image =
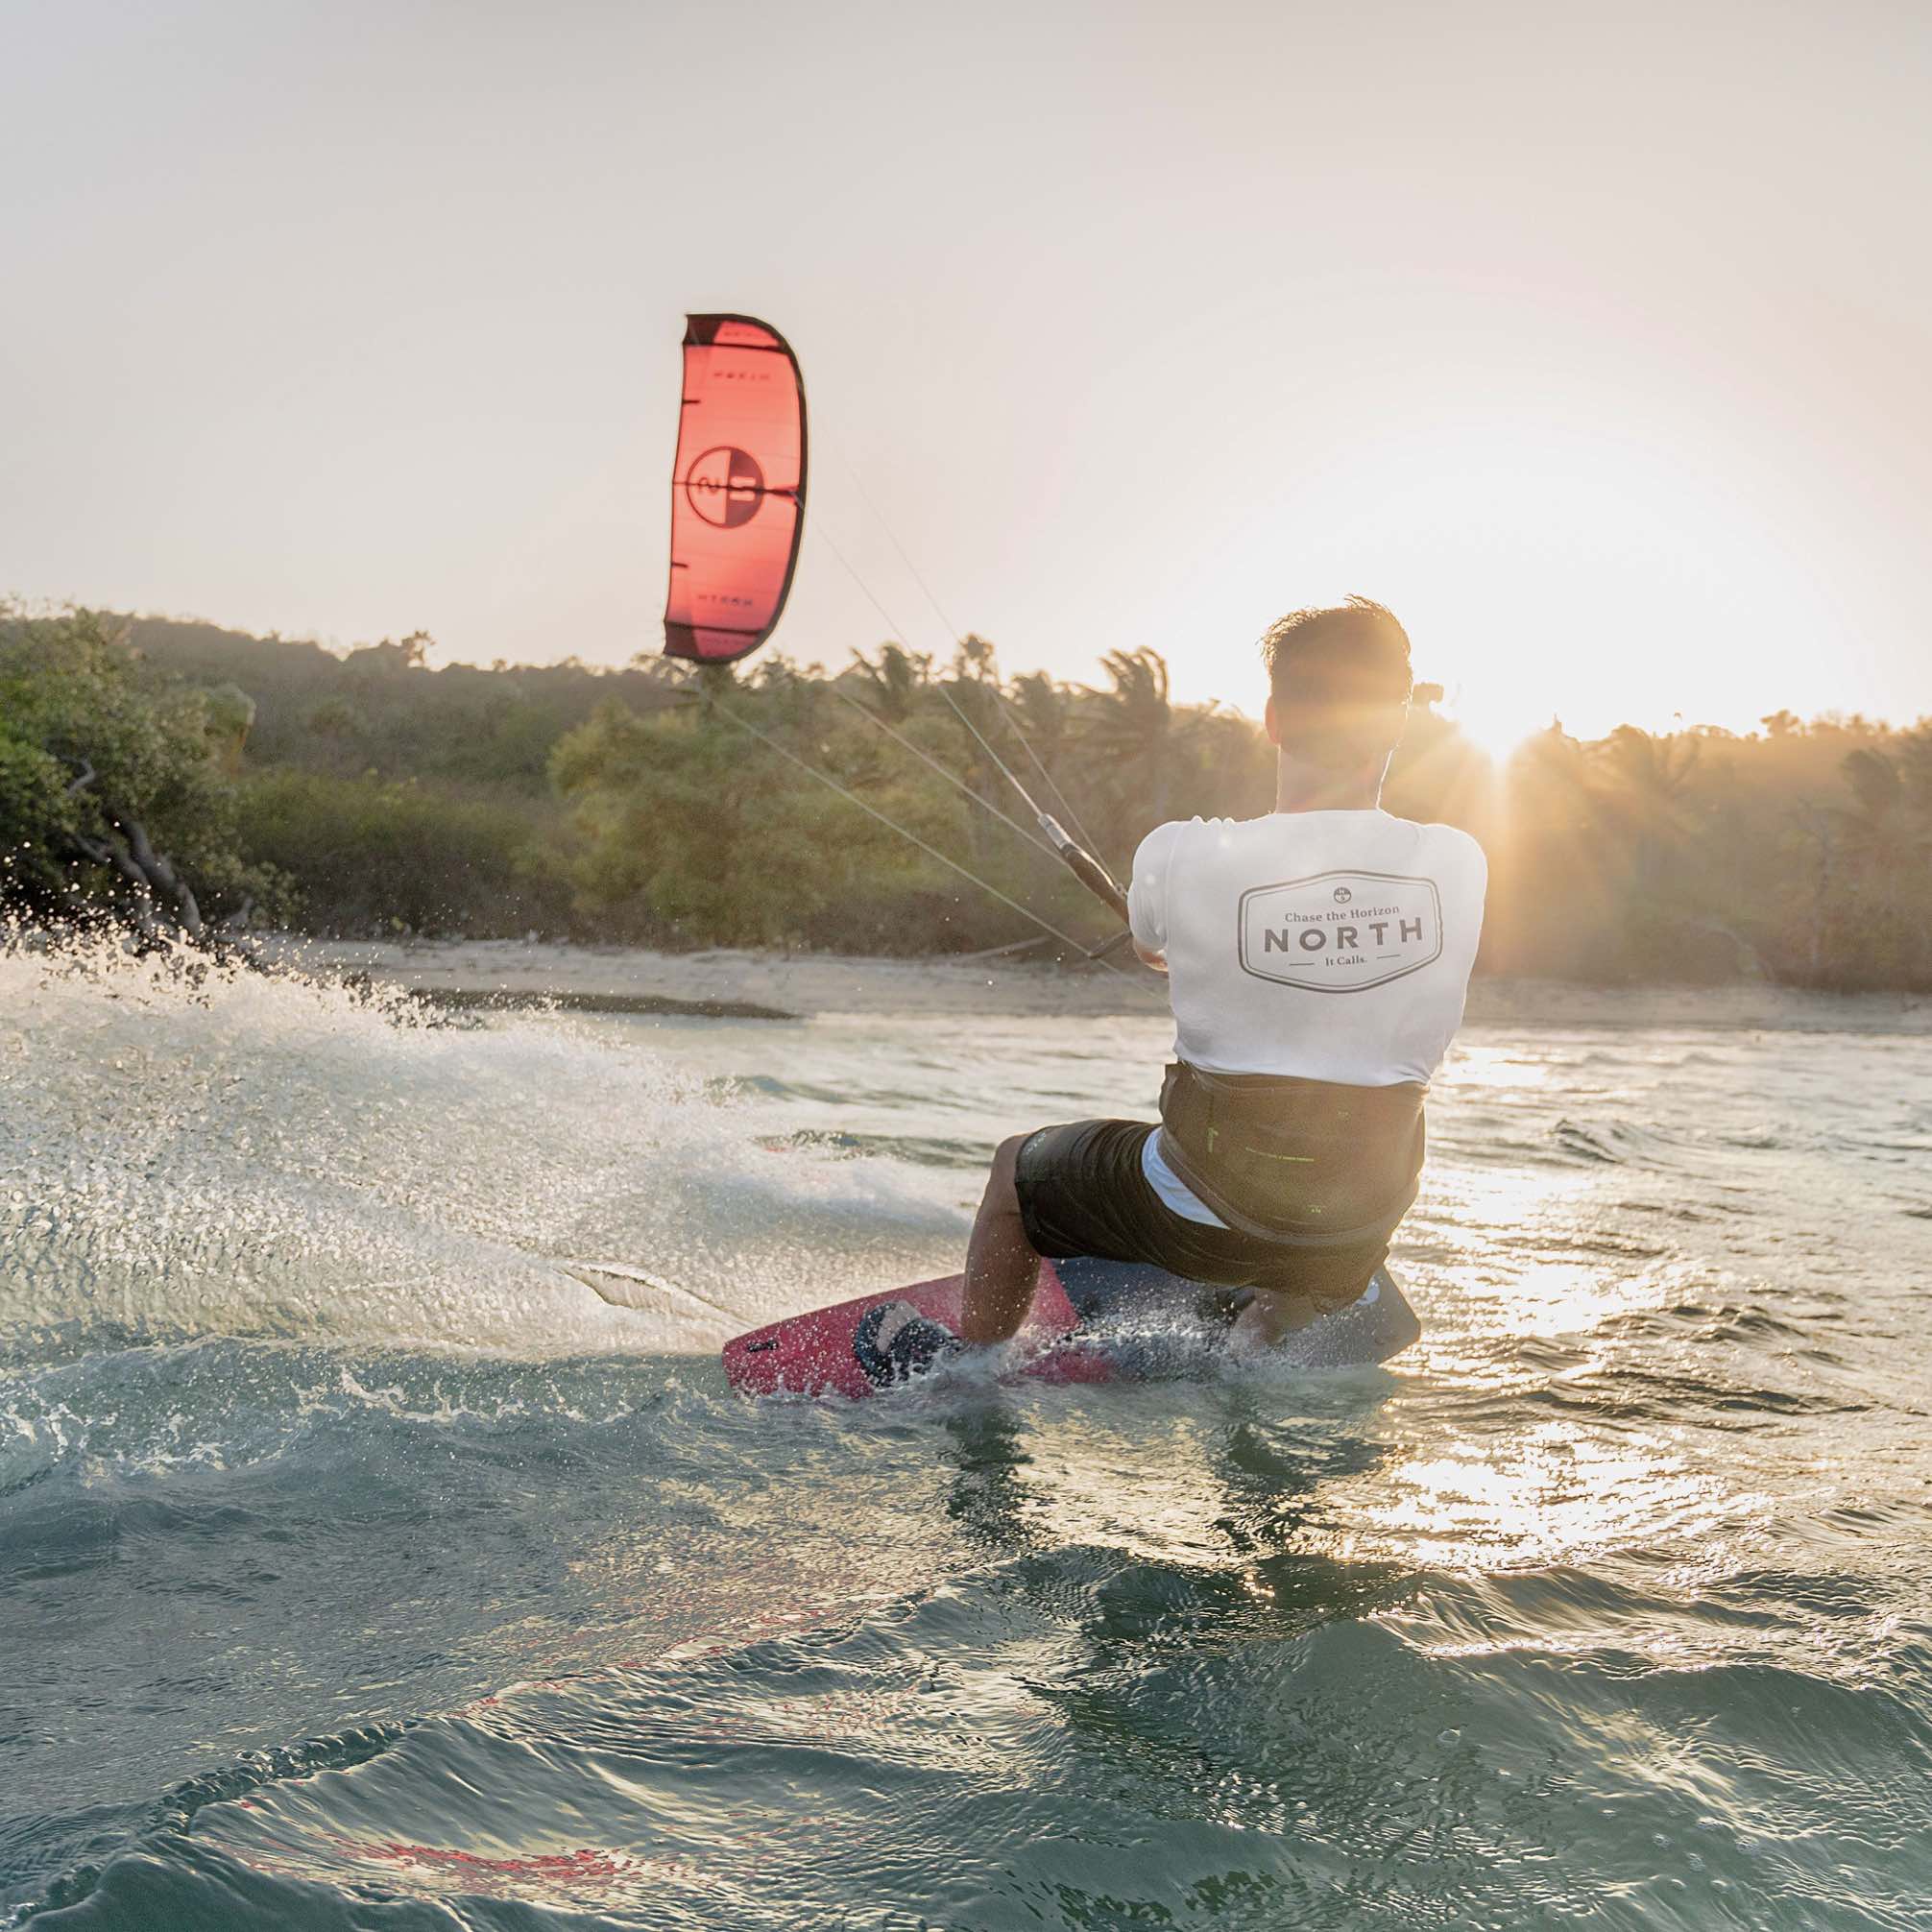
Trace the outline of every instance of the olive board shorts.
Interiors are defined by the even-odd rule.
[[[1050,1258],[1090,1256],[1155,1266],[1189,1282],[1230,1289],[1249,1288],[1305,1298],[1326,1313],[1356,1300],[1388,1254],[1387,1239],[1330,1250],[1291,1247],[1222,1226],[1196,1222],[1177,1214],[1161,1199],[1142,1171],[1143,1148],[1156,1126],[1139,1121],[1098,1119],[1044,1127],[1026,1137],[1016,1154],[1015,1182],[1026,1236],[1036,1251]]]

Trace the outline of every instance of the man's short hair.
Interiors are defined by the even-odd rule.
[[[1351,595],[1343,605],[1293,611],[1271,625],[1262,640],[1262,658],[1268,672],[1283,749],[1335,768],[1359,763],[1391,749],[1399,737],[1412,685],[1410,640],[1391,611],[1369,599]]]

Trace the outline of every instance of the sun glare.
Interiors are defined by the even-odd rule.
[[[1480,749],[1500,764],[1525,740],[1550,724],[1549,712],[1539,710],[1521,693],[1491,688],[1453,688],[1439,710]]]

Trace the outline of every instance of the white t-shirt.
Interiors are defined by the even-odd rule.
[[[1204,1072],[1284,1075],[1350,1085],[1376,1086],[1430,1079],[1461,1022],[1482,923],[1487,866],[1480,845],[1461,829],[1401,820],[1378,809],[1270,813],[1259,819],[1171,822],[1150,832],[1136,854],[1128,900],[1134,938],[1167,957],[1178,1057]],[[1168,1206],[1198,1222],[1221,1224],[1171,1172],[1155,1133],[1146,1143],[1143,1171]]]

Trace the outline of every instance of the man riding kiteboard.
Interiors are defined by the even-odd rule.
[[[1238,1342],[1261,1347],[1358,1298],[1380,1265],[1419,1184],[1427,1084],[1460,1025],[1482,923],[1487,866],[1479,844],[1461,830],[1397,819],[1379,808],[1384,777],[1405,722],[1411,692],[1410,640],[1386,607],[1356,597],[1340,607],[1298,611],[1273,624],[1262,642],[1271,686],[1265,724],[1278,754],[1275,808],[1260,819],[1167,822],[1140,844],[1127,897],[1135,951],[1169,978],[1177,1042],[1163,1086],[1159,1123],[1099,1119],[1043,1127],[1000,1144],[970,1240],[959,1335],[899,1302],[878,1310],[860,1345],[889,1374],[916,1373],[964,1345],[1001,1343],[1020,1330],[1033,1298],[1041,1257],[1092,1256],[1146,1264],[1231,1292]]]

